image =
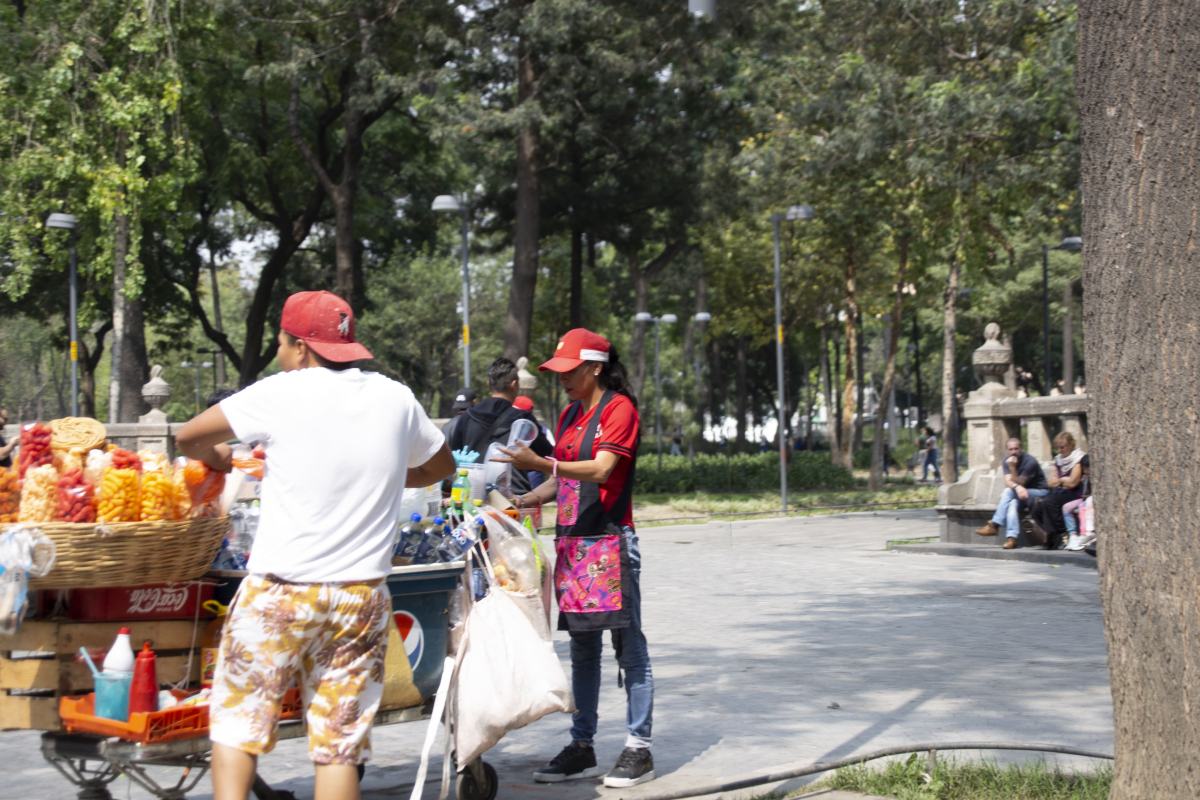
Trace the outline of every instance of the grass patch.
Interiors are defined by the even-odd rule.
[[[691,515],[718,513],[747,513],[775,511],[779,506],[778,492],[717,493],[695,492],[683,494],[639,494],[634,497],[635,507],[656,507],[660,512],[655,516],[666,516],[670,514]],[[878,492],[860,490],[789,492],[789,508],[814,508],[822,506],[837,506],[882,503],[899,503],[911,501],[934,501],[936,497],[936,486],[893,485]]]
[[[1065,771],[1042,760],[1021,764],[1001,764],[994,762],[957,762],[942,759],[931,774],[924,754],[914,754],[905,760],[889,762],[885,767],[862,765],[841,769],[821,784],[835,789],[907,800],[1108,800],[1113,774],[1111,763],[1101,762],[1094,772],[1082,774]]]

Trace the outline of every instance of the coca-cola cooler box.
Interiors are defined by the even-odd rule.
[[[171,584],[162,584],[133,587],[117,587],[38,592],[37,617],[57,616],[85,622],[191,619],[198,617],[207,619],[213,616],[203,608],[203,603],[213,598],[214,584],[208,581]]]

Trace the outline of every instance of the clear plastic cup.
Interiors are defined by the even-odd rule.
[[[478,499],[486,501],[487,470],[485,465],[481,463],[461,464],[459,469],[467,469],[470,486],[470,500]]]
[[[96,716],[122,722],[128,721],[129,713],[128,709],[131,684],[133,676],[133,672],[102,672],[95,676],[95,710]]]
[[[507,447],[512,449],[518,442],[527,446],[536,438],[538,431],[537,424],[530,420],[522,418],[513,422],[510,431],[510,435]]]

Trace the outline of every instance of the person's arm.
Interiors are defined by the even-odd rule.
[[[562,461],[558,462],[557,477],[602,484],[607,481],[620,458],[617,454],[609,451],[599,451],[592,460],[570,462]],[[528,447],[519,444],[513,449],[499,448],[500,452],[505,454],[506,458],[494,457],[494,461],[508,463],[519,469],[539,471],[551,475],[554,470],[554,465],[549,459],[539,456]]]
[[[1083,475],[1081,464],[1076,464],[1065,478],[1059,480],[1061,487],[1065,489],[1074,489],[1078,487],[1082,481]]]
[[[0,447],[0,459],[8,458],[19,443],[19,439],[14,439],[2,447]]]
[[[441,448],[428,460],[422,465],[407,469],[405,488],[420,488],[429,486],[442,481],[455,473],[456,463],[448,443],[443,442]]]
[[[556,500],[557,490],[557,479],[549,477],[531,491],[515,498],[515,504],[518,508],[522,508],[547,504]]]
[[[221,407],[217,405],[203,412],[185,424],[176,437],[176,446],[183,455],[189,458],[201,461],[217,471],[228,472],[232,470],[231,449],[225,442],[236,437]]]

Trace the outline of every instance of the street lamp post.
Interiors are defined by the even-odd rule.
[[[220,355],[221,351],[214,348],[200,348],[196,351],[200,353],[213,355],[214,357]],[[213,388],[216,389],[218,385],[217,380],[217,365],[215,360],[212,362],[206,362],[206,365],[211,365],[213,370]]]
[[[777,348],[778,420],[778,437],[780,460],[781,508],[785,513],[787,509],[787,472],[785,426],[786,409],[785,396],[781,283],[781,266],[780,225],[781,221],[810,220],[816,216],[811,205],[791,205],[785,214],[775,214],[770,217],[774,230],[775,307],[776,342]]]
[[[1048,285],[1048,252],[1052,250],[1062,250],[1072,252],[1079,252],[1082,248],[1082,237],[1065,237],[1058,246],[1042,245],[1043,265],[1043,294],[1044,316],[1045,388],[1047,396],[1050,394],[1053,381],[1052,374],[1050,338],[1050,319]]]
[[[459,213],[461,218],[462,282],[462,312],[463,316],[462,339],[464,374],[463,386],[470,386],[469,316],[469,290],[468,209],[453,195],[441,195],[434,198],[432,211]]]
[[[703,394],[703,388],[701,372],[701,360],[700,351],[703,346],[702,331],[698,331],[700,341],[694,352],[694,370],[697,388],[696,402],[698,410],[703,408],[702,400]],[[712,320],[712,314],[702,310],[694,315],[693,320],[698,325],[704,325]],[[698,416],[701,427],[701,438],[703,438],[706,419],[702,411]],[[691,448],[689,444],[689,458],[691,455]]]
[[[70,214],[52,213],[45,224],[49,228],[57,228],[69,230],[69,320],[71,375],[71,412],[73,417],[79,417],[78,352],[77,319],[77,276],[76,253],[76,230],[78,223],[77,218]]]
[[[655,335],[655,428],[657,444],[658,468],[661,474],[662,464],[661,408],[660,342],[659,323],[674,324],[677,320],[677,316],[673,314],[666,314],[656,318],[648,312],[639,312],[635,317],[636,322],[653,322]]]

